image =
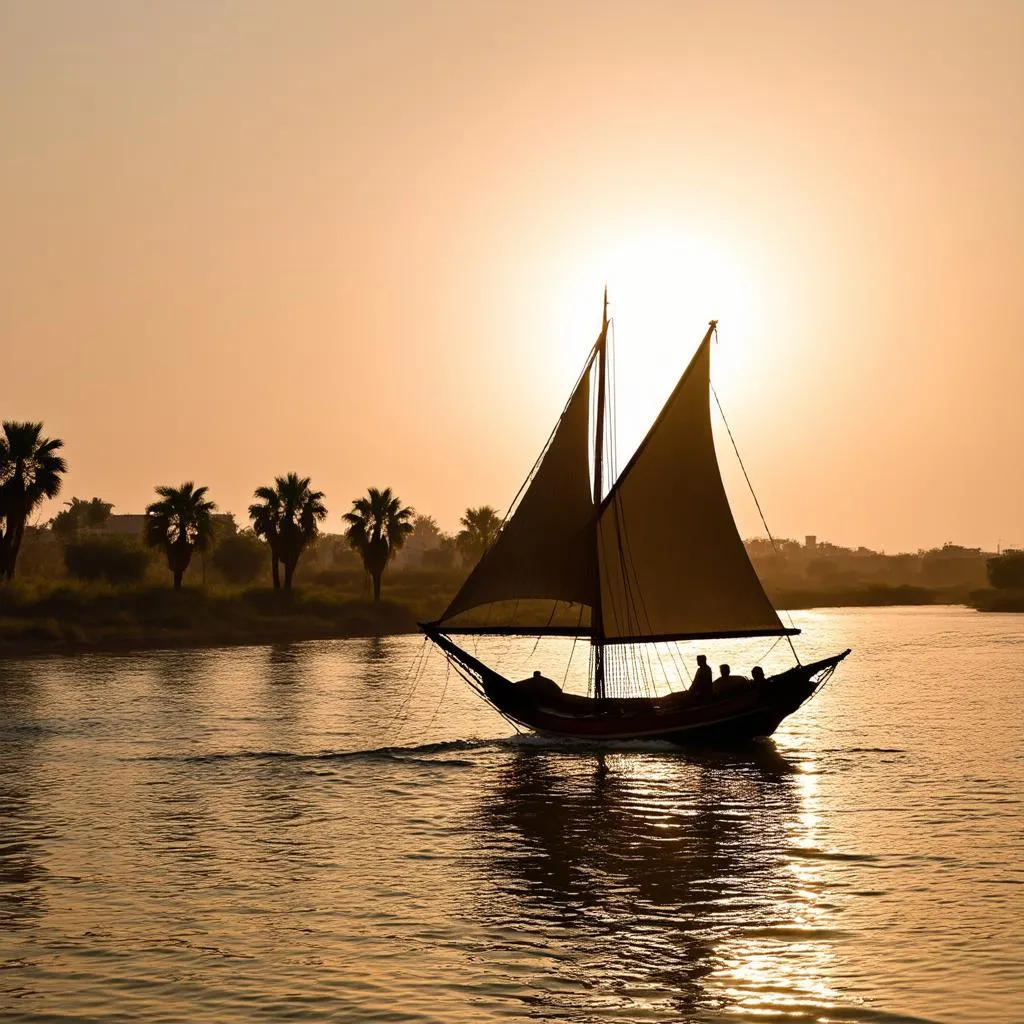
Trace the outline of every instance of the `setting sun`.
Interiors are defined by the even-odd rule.
[[[713,380],[731,405],[763,401],[769,337],[764,295],[771,285],[765,278],[764,263],[757,264],[748,253],[704,237],[663,229],[636,227],[631,235],[627,228],[612,232],[605,246],[582,247],[574,259],[566,258],[575,271],[557,289],[558,315],[554,320],[561,343],[556,352],[565,376],[578,367],[600,326],[602,289],[607,285],[612,330],[618,465],[623,465],[643,437],[712,319],[720,320],[721,343],[713,351]]]

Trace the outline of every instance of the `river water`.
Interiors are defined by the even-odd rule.
[[[179,652],[53,657],[0,663],[0,1019],[7,1021],[432,1021],[454,1024],[500,1021],[1021,1021],[1024,995],[1024,618],[933,607],[796,613],[803,658],[854,648],[828,687],[760,747],[726,754],[684,753],[650,744],[601,752],[518,736],[414,637]],[[481,641],[478,652],[503,664],[563,672],[571,641]],[[737,667],[765,654],[761,643],[733,653]],[[787,648],[780,644],[763,664],[783,664]]]

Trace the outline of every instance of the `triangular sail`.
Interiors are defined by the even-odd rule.
[[[605,643],[780,634],[786,633],[754,570],[736,527],[724,489],[714,449],[709,406],[711,328],[642,445],[602,504],[598,527],[601,597],[601,631]]]
[[[594,513],[589,474],[589,419],[591,362],[584,372],[559,421],[533,477],[514,512],[446,610],[440,622],[482,605],[512,600],[547,599],[591,605],[596,588],[596,551]],[[510,627],[515,624],[487,620],[490,628]]]

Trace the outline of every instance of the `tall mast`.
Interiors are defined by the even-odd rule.
[[[598,383],[595,428],[594,480],[594,503],[595,515],[600,507],[603,496],[604,427],[606,396],[606,358],[608,323],[607,310],[607,286],[604,288],[602,328],[597,344],[598,366]],[[595,659],[595,698],[602,701],[605,696],[605,673],[604,656],[605,650],[603,630],[601,596],[600,563],[599,557],[596,561],[597,569],[595,576],[595,592],[592,608],[592,633],[591,638]],[[597,543],[597,534],[595,529],[595,543]]]

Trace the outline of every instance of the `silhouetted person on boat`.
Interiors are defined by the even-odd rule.
[[[755,666],[752,670],[752,681],[755,685],[762,684],[766,681],[764,670],[759,666]]]
[[[720,677],[713,682],[713,691],[716,696],[722,695],[723,693],[727,692],[731,685],[730,674],[731,672],[729,664],[722,664],[720,667]]]
[[[535,670],[530,678],[521,681],[516,685],[535,697],[552,697],[561,695],[561,690],[554,681],[542,675],[540,671]]]
[[[702,654],[697,656],[698,667],[689,691],[694,698],[703,699],[711,697],[713,693],[712,671],[707,664],[706,656]]]
[[[743,688],[749,681],[745,677],[732,675],[730,667],[727,663],[720,666],[720,678],[714,681],[713,686],[713,691],[715,696],[721,696]]]

